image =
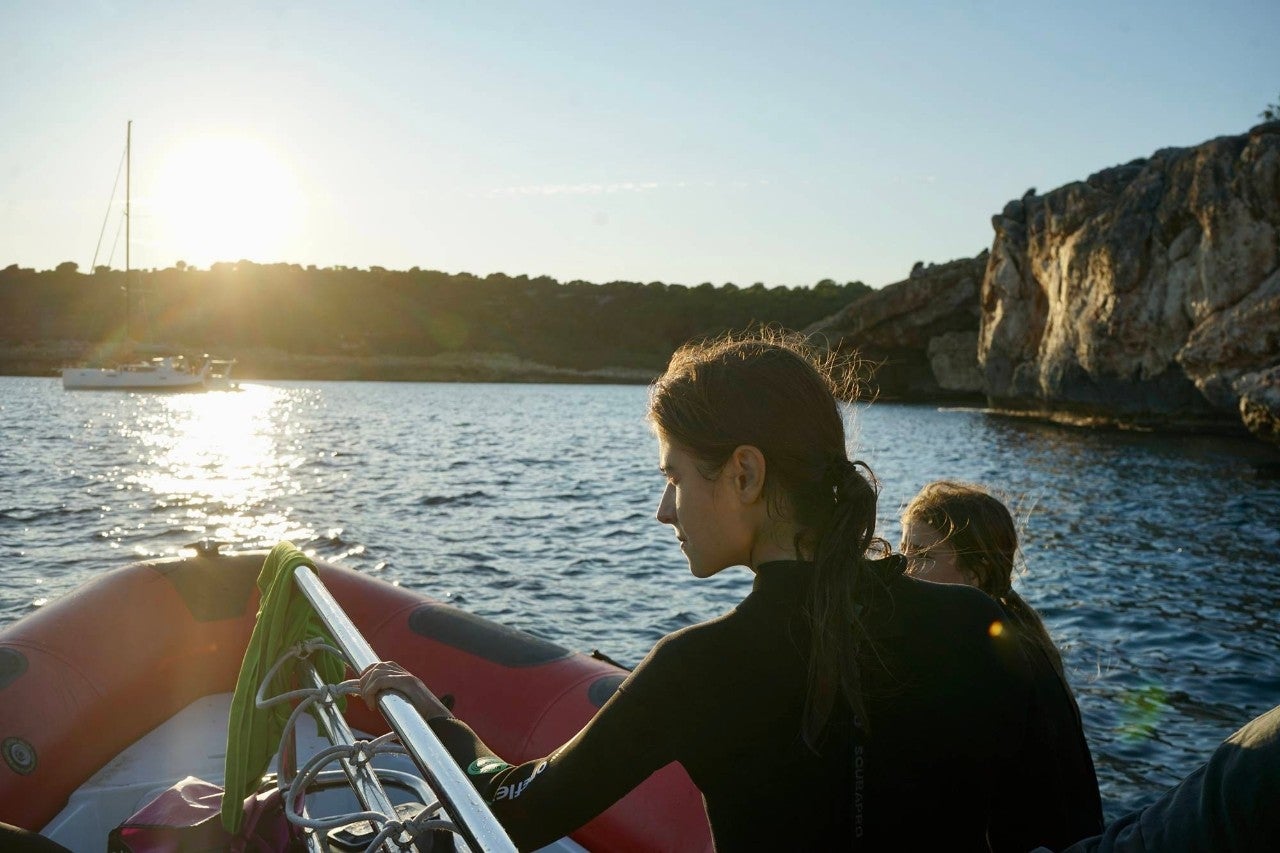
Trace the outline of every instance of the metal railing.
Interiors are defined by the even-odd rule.
[[[457,763],[411,703],[398,693],[384,693],[377,699],[377,706],[437,798],[438,804],[428,804],[428,815],[439,805],[451,820],[426,820],[429,829],[446,829],[459,835],[473,851],[516,851],[514,845]],[[309,565],[295,568],[294,581],[332,635],[338,650],[357,674],[380,659]],[[356,760],[336,750],[328,760],[339,760],[359,801],[367,811],[351,819],[368,819],[373,813],[394,821],[394,808],[367,756]],[[312,665],[308,663],[303,666],[304,685],[313,696],[311,704],[321,730],[335,747],[358,743],[334,702],[337,696],[352,690],[337,691],[323,684]],[[387,837],[381,847],[387,850],[399,850],[394,840]],[[322,823],[303,818],[303,825],[316,826]],[[314,833],[308,841],[315,845]],[[295,720],[301,708],[295,710]]]

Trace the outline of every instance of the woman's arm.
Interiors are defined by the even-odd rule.
[[[399,693],[411,702],[428,723],[435,718],[452,716],[449,710],[426,686],[422,681],[394,662],[383,661],[372,664],[361,673],[361,694],[370,710],[377,711],[376,699],[379,694],[390,691]]]
[[[420,680],[394,663],[382,662],[362,673],[362,692],[371,707],[378,692],[393,690],[406,696],[423,715],[441,741],[487,802],[519,849],[537,849],[579,828],[674,758],[672,720],[664,720],[663,709],[653,709],[624,690],[616,693],[581,731],[552,754],[514,766],[493,753],[472,729],[454,716]],[[649,681],[661,673],[646,673],[643,664],[631,677]]]

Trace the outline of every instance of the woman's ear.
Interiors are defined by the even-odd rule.
[[[740,445],[732,453],[725,473],[730,475],[734,494],[742,504],[751,504],[760,499],[763,493],[766,471],[766,463],[762,452],[754,445]]]

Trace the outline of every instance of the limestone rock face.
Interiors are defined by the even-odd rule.
[[[1210,316],[1193,329],[1177,356],[1178,361],[1213,406],[1223,410],[1234,410],[1240,395],[1234,386],[1244,376],[1255,372],[1258,366],[1280,361],[1280,270],[1276,270],[1255,289],[1234,305]]]
[[[1246,374],[1235,382],[1234,389],[1240,396],[1239,411],[1244,425],[1257,437],[1280,445],[1280,365],[1260,372]]]
[[[978,256],[930,266],[916,264],[909,278],[863,295],[836,314],[810,326],[805,332],[837,350],[856,351],[872,371],[869,390],[881,399],[934,400],[980,396],[983,381],[978,369],[976,341],[979,324],[979,291],[989,254],[985,251]]]
[[[996,233],[982,287],[978,358],[992,405],[1070,419],[1164,426],[1236,426],[1245,405],[1241,382],[1280,363],[1280,122],[1270,122],[1240,136],[1222,137],[1191,148],[1164,149],[1145,159],[1099,172],[1086,180],[1012,202],[992,220]],[[1252,413],[1269,398],[1263,394],[1248,404]]]
[[[985,382],[976,358],[978,334],[976,329],[971,331],[951,332],[932,338],[927,347],[928,360],[935,379],[944,391],[979,394],[985,391]]]

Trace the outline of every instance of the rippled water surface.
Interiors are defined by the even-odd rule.
[[[750,573],[733,569],[705,582],[691,579],[670,530],[652,519],[661,487],[654,442],[643,420],[646,392],[642,387],[361,383],[257,383],[239,392],[171,396],[63,391],[55,379],[0,378],[0,626],[12,622],[97,573],[138,558],[177,554],[185,544],[208,537],[249,549],[288,538],[318,556],[378,575],[579,650],[597,649],[633,665],[662,634],[730,609],[750,588]],[[1078,431],[957,410],[879,404],[853,411],[852,451],[870,463],[882,481],[881,532],[896,544],[898,508],[927,480],[949,475],[1002,488],[1022,519],[1029,572],[1018,583],[1063,648],[1096,759],[1109,819],[1146,801],[1198,765],[1216,743],[1252,716],[1280,702],[1280,487],[1275,457],[1251,442]]]

